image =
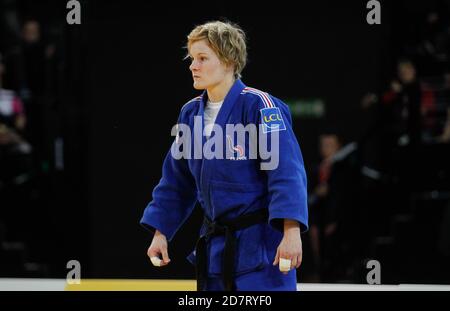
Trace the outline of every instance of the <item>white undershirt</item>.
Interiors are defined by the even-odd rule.
[[[223,100],[219,102],[212,102],[208,101],[204,111],[204,129],[205,135],[206,135],[208,139],[211,135],[212,130],[215,123],[216,118],[223,103]]]

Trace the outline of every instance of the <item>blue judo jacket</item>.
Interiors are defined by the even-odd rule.
[[[145,209],[141,222],[143,226],[151,230],[157,229],[171,241],[176,233],[192,212],[195,204],[199,202],[206,216],[212,220],[220,218],[230,219],[261,209],[268,209],[269,215],[268,221],[236,232],[237,244],[235,263],[235,271],[236,275],[257,270],[272,263],[283,234],[283,222],[285,218],[299,221],[302,233],[308,229],[307,182],[301,150],[292,128],[292,122],[288,106],[278,99],[264,92],[246,86],[238,79],[228,93],[217,116],[215,123],[225,129],[226,124],[255,124],[259,130],[259,135],[272,135],[277,132],[279,140],[279,157],[277,169],[261,170],[261,163],[268,160],[249,156],[249,140],[236,143],[224,135],[223,149],[232,148],[236,156],[223,158],[177,159],[170,150],[164,161],[161,180],[153,191],[152,200]],[[194,138],[195,117],[202,117],[207,99],[206,90],[202,96],[193,99],[182,107],[177,124],[187,124],[192,130],[191,149],[193,155],[195,144],[205,145],[206,141],[204,135],[200,142]],[[208,275],[212,277],[221,274],[222,264],[222,254],[225,240],[223,236],[215,236],[208,241]],[[195,259],[195,251],[187,258],[193,263]],[[200,229],[200,235],[205,234],[205,225]],[[176,146],[176,139],[171,147]]]

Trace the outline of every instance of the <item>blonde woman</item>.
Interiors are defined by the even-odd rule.
[[[187,47],[194,88],[204,93],[188,102],[181,109],[177,127],[186,129],[178,135],[164,161],[162,178],[153,191],[153,199],[148,205],[141,220],[142,225],[155,233],[147,254],[157,266],[169,265],[168,243],[193,210],[195,203],[199,202],[204,212],[204,221],[195,250],[188,258],[196,267],[198,290],[296,290],[296,270],[302,262],[301,232],[308,229],[306,178],[301,152],[291,126],[291,118],[288,107],[280,100],[265,92],[245,86],[240,78],[247,59],[245,34],[241,28],[231,23],[216,21],[196,26],[187,37]],[[251,155],[251,144],[255,143],[254,135],[244,135],[247,139],[242,141],[231,135],[224,135],[227,125],[255,126],[258,136],[263,136],[271,145],[272,157],[278,159],[273,167],[262,167],[272,159]],[[194,156],[196,146],[204,147],[212,141],[217,143],[214,152],[225,155],[221,157]],[[173,155],[181,141],[189,141],[188,150],[181,158]],[[196,128],[201,127],[201,138],[195,137]]]

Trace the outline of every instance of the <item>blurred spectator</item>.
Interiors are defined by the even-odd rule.
[[[31,148],[21,135],[25,128],[25,116],[23,106],[21,100],[17,97],[13,91],[9,90],[3,89],[2,84],[2,78],[5,71],[5,67],[0,58],[0,163],[0,180],[4,183],[14,176],[17,167],[13,164],[17,164],[16,160],[18,155],[27,154],[31,153]]]
[[[53,97],[48,90],[50,77],[54,77],[54,73],[50,71],[49,60],[53,58],[54,52],[54,47],[43,40],[41,25],[36,19],[29,19],[24,21],[21,31],[20,43],[7,51],[6,60],[6,64],[8,71],[6,82],[10,89],[15,90],[23,101],[27,119],[27,129],[23,136],[34,146],[34,161],[36,166],[40,167],[42,162],[46,161],[48,154],[47,134],[49,107],[51,103],[48,99]]]
[[[45,61],[53,56],[53,47],[44,43],[41,37],[41,27],[39,22],[35,20],[29,20],[24,23],[22,30],[22,50],[24,59],[25,75],[29,89],[34,96],[39,96],[43,94],[45,90]]]
[[[5,71],[5,65],[0,61],[0,205],[2,208],[0,212],[0,220],[6,224],[17,223],[20,218],[16,215],[12,216],[23,197],[15,192],[28,180],[32,167],[31,154],[32,148],[23,137],[26,123],[24,109],[21,101],[14,91],[3,88],[3,78]]]
[[[382,169],[391,170],[392,152],[398,145],[418,145],[423,141],[424,137],[431,136],[436,132],[436,121],[433,117],[436,110],[436,103],[435,92],[425,84],[420,82],[414,63],[408,59],[400,59],[397,64],[397,77],[391,81],[389,90],[385,92],[379,97],[371,93],[367,94],[362,100],[362,107],[367,110],[373,105],[380,102],[376,110],[377,117],[375,123],[366,135],[365,139],[371,139],[375,138],[380,156],[380,161],[379,165]]]
[[[439,93],[441,93],[439,98],[441,99],[445,108],[442,129],[439,136],[438,135],[437,141],[441,143],[449,143],[450,141],[450,72],[444,75],[444,87],[442,91]]]
[[[434,108],[434,102],[433,93],[421,85],[417,78],[416,66],[411,61],[406,59],[402,59],[398,62],[397,69],[398,79],[394,79],[391,83],[391,89],[383,95],[382,102],[384,109],[384,114],[385,120],[393,135],[397,139],[399,144],[410,144],[415,145],[419,143],[421,139],[422,125],[422,120],[421,116],[425,116],[430,111]]]
[[[448,21],[448,16],[445,15],[446,10],[441,10],[433,9],[426,14],[425,20],[420,30],[420,41],[416,49],[417,58],[422,73],[426,75],[436,75],[443,74],[443,70],[448,70],[450,45],[450,29]]]
[[[321,161],[317,166],[313,174],[313,177],[311,182],[313,189],[309,196],[310,220],[310,229],[309,234],[315,272],[313,277],[315,282],[320,282],[321,276],[321,271],[323,256],[322,251],[323,247],[322,242],[329,237],[335,232],[337,224],[335,219],[333,201],[330,197],[330,184],[329,184],[332,166],[333,157],[338,151],[341,145],[337,134],[324,134],[319,137],[319,150]]]
[[[5,67],[3,63],[0,54],[0,124],[2,124],[21,133],[25,130],[25,125],[26,121],[24,109],[21,99],[16,95],[14,91],[5,89],[3,87],[3,78],[5,71]]]
[[[8,50],[12,46],[17,45],[20,37],[20,25],[18,16],[17,11],[17,1],[13,0],[0,0],[0,51]]]

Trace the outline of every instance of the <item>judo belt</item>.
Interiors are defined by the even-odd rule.
[[[196,266],[197,288],[198,291],[204,290],[205,285],[208,273],[207,262],[207,241],[214,236],[225,235],[225,245],[222,257],[222,279],[225,290],[230,291],[236,290],[234,282],[236,245],[237,243],[235,233],[236,231],[244,229],[260,223],[266,222],[268,218],[268,209],[262,209],[255,212],[243,215],[230,220],[218,221],[213,222],[205,215],[204,222],[207,226],[207,230],[206,234],[200,237],[196,245]]]

